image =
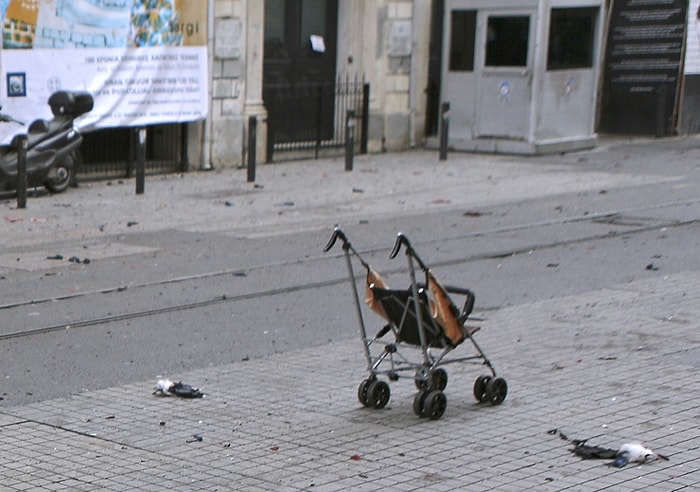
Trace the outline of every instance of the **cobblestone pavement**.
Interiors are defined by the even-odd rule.
[[[0,411],[1,490],[319,490],[467,490],[471,491],[568,490],[656,490],[700,490],[700,431],[698,408],[700,353],[700,272],[688,272],[584,294],[503,309],[488,315],[475,338],[509,384],[509,394],[503,405],[492,407],[474,402],[471,385],[483,369],[473,365],[448,365],[447,411],[440,421],[421,420],[411,411],[415,388],[411,377],[391,383],[392,398],[383,410],[364,409],[356,398],[356,390],[365,373],[360,340],[350,341],[171,376],[204,389],[206,398],[191,400],[153,396],[153,380]],[[556,430],[591,444],[615,448],[625,442],[639,440],[670,459],[616,469],[599,460],[582,460],[568,452],[571,445],[550,432]],[[347,307],[341,307],[350,328],[354,309],[349,298]]]

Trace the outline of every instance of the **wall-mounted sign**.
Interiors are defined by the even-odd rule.
[[[77,122],[81,126],[90,128],[105,127],[138,126],[156,123],[183,122],[206,118],[208,105],[207,36],[207,0],[176,0],[168,2],[155,2],[147,0],[114,0],[107,2],[79,0],[11,0],[2,2],[3,49],[0,53],[0,99],[4,112],[26,121],[51,115],[47,102],[49,95],[56,90],[86,90],[93,94],[96,107]]]
[[[611,13],[605,61],[600,127],[601,131],[610,133],[664,135],[673,131],[673,118],[680,71],[687,6],[687,0],[614,0]]]

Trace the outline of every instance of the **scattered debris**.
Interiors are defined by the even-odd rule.
[[[481,217],[483,214],[480,212],[475,210],[471,210],[464,213],[463,216],[468,217]]]
[[[180,382],[174,382],[168,379],[159,379],[156,384],[154,395],[163,396],[178,396],[184,398],[201,398],[205,395],[199,389],[191,386],[191,385]]]
[[[90,264],[91,262],[91,260],[87,258],[81,260],[79,257],[75,256],[71,256],[68,260],[69,262],[74,263]]]
[[[623,444],[619,449],[608,448],[597,446],[588,445],[586,440],[570,439],[562,432],[557,429],[553,429],[547,432],[549,435],[559,435],[560,439],[570,442],[574,447],[568,450],[583,459],[613,459],[605,465],[618,468],[622,468],[629,463],[638,463],[642,464],[653,460],[660,459],[668,461],[669,458],[653,451],[637,441]]]
[[[642,464],[652,460],[659,459],[669,461],[668,457],[661,455],[646,447],[642,444],[638,442],[624,443],[618,451],[615,460],[606,464],[609,466],[621,468],[630,463],[638,463]]]

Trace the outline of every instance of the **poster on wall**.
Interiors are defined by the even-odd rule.
[[[684,71],[685,75],[696,75],[700,74],[700,0],[689,0],[688,23],[686,42],[686,49]]]
[[[600,131],[611,133],[664,136],[674,132],[674,114],[680,78],[683,44],[686,29],[687,0],[614,0],[610,16],[604,70],[600,126]]]
[[[92,92],[95,102],[94,109],[76,122],[81,128],[90,129],[193,121],[206,118],[208,106],[207,32],[207,0],[0,0],[0,18],[2,22],[2,49],[0,53],[0,102],[3,112],[23,121],[52,116],[46,100],[57,90],[78,90]]]

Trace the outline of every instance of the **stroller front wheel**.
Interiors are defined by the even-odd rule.
[[[442,417],[446,409],[447,401],[445,394],[439,390],[434,390],[427,394],[424,403],[424,415],[431,420],[436,420]]]
[[[443,415],[446,409],[447,401],[445,394],[440,390],[434,390],[430,391],[420,391],[414,396],[413,409],[415,414],[422,418],[427,418],[431,420],[437,420]]]
[[[362,381],[358,387],[358,400],[366,407],[372,406],[369,397],[368,388],[372,382],[376,381],[377,379],[369,378]]]
[[[372,406],[376,409],[384,408],[387,404],[390,398],[390,390],[389,386],[386,382],[377,380],[370,383],[367,389],[368,406]]]
[[[498,377],[489,381],[486,387],[486,396],[487,400],[493,405],[498,405],[502,403],[505,399],[507,394],[508,388],[505,379]]]
[[[486,390],[489,382],[491,381],[492,377],[487,375],[480,375],[476,380],[474,384],[473,391],[475,399],[480,403],[488,402],[487,392]]]

